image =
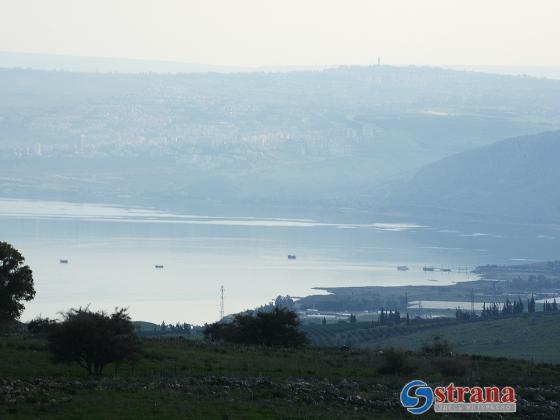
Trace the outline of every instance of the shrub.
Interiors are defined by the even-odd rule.
[[[32,320],[28,322],[27,327],[28,331],[33,334],[40,334],[49,333],[53,331],[56,326],[56,320],[51,319],[47,318],[37,317]]]
[[[101,375],[105,366],[110,363],[119,362],[132,359],[139,350],[139,343],[133,332],[133,326],[125,309],[116,309],[112,315],[107,315],[104,311],[93,312],[88,309],[72,309],[63,315],[63,321],[55,326],[48,338],[50,351],[55,362],[66,363],[76,363],[81,367],[87,370],[89,374]]]
[[[431,343],[424,343],[422,347],[422,351],[427,354],[438,355],[449,355],[451,352],[450,346],[447,340],[438,336],[433,336]]]
[[[205,338],[214,341],[221,341],[245,344],[257,344],[271,346],[299,347],[309,343],[305,334],[299,330],[299,321],[296,313],[285,308],[276,308],[270,312],[259,312],[255,315],[235,315],[231,323],[218,322],[213,324],[207,325],[204,331]]]
[[[443,375],[447,377],[461,377],[465,375],[467,371],[467,367],[464,362],[456,359],[449,358],[434,360],[433,364],[439,372]]]
[[[387,350],[382,353],[382,363],[378,370],[379,373],[384,374],[393,374],[402,373],[404,374],[412,372],[414,370],[408,363],[406,353],[391,348]]]

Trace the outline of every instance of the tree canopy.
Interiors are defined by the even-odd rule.
[[[234,316],[233,321],[229,323],[221,322],[215,323],[207,326],[204,332],[205,338],[215,341],[222,341],[247,344],[255,344],[272,346],[298,347],[306,344],[308,340],[304,333],[299,330],[299,320],[296,313],[285,308],[280,308],[276,307],[270,312],[257,312],[256,315],[238,314]]]
[[[7,242],[0,242],[0,320],[10,320],[19,318],[24,309],[23,301],[28,301],[34,298],[35,294],[32,271],[28,265],[24,265],[25,259],[20,252]]]
[[[133,359],[139,349],[138,339],[133,332],[133,325],[125,309],[116,309],[112,315],[107,315],[104,311],[92,312],[88,308],[70,309],[65,315],[62,322],[55,327],[49,335],[49,348],[55,362],[66,363],[76,363],[90,373],[100,377],[105,366],[110,363],[120,362]]]

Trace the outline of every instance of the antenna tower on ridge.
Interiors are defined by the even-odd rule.
[[[224,286],[222,285],[220,289],[220,316],[219,321],[223,320],[224,316]]]

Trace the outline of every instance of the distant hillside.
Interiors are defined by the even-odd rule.
[[[132,323],[136,331],[147,331],[152,332],[158,331],[161,329],[161,325],[156,324],[154,323],[143,321],[132,321]]]
[[[55,54],[29,53],[0,51],[0,68],[15,69],[13,68],[43,70],[52,70],[70,72],[107,73],[126,73],[130,74],[143,73],[204,73],[208,72],[219,73],[264,72],[284,72],[308,70],[319,70],[335,66],[276,66],[248,67],[191,63],[176,61],[104,57],[88,56],[78,56]],[[526,73],[538,76],[541,75],[535,71]],[[546,69],[540,67],[534,69]],[[504,74],[512,74],[505,71]]]
[[[149,60],[120,58],[75,56],[52,54],[10,52],[0,51],[0,68],[24,68],[28,69],[85,72],[126,73],[183,73],[206,72],[217,72],[221,73],[245,71],[248,70],[240,67],[197,64],[159,60]]]
[[[440,160],[421,169],[412,178],[391,187],[387,196],[389,205],[398,208],[406,209],[412,213],[433,214],[454,212],[458,213],[499,217],[508,217],[531,222],[556,221],[560,220],[560,191],[557,187],[560,176],[560,166],[557,161],[560,154],[560,130],[536,135],[514,138],[454,155]]]
[[[120,74],[0,69],[0,190],[3,196],[68,201],[107,202],[170,208],[197,205],[204,211],[213,206],[242,207],[352,207],[373,188],[445,157],[512,136],[527,135],[560,128],[560,81],[523,77],[505,76],[422,67],[371,66],[287,72],[150,74]]]
[[[521,66],[485,65],[457,65],[455,66],[444,66],[444,67],[457,70],[461,70],[481,72],[494,74],[513,75],[526,75],[535,77],[555,79],[560,79],[560,66]]]

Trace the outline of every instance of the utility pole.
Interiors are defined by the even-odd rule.
[[[222,285],[220,289],[220,315],[219,320],[222,321],[224,317],[224,286]]]

